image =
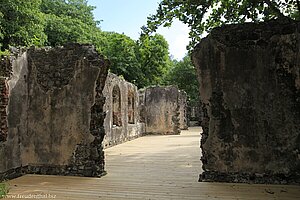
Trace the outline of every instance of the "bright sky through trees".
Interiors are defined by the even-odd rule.
[[[96,20],[103,20],[100,25],[101,29],[104,31],[112,31],[125,34],[135,40],[139,39],[140,28],[147,23],[147,17],[152,14],[155,14],[160,0],[88,0],[90,5],[96,6],[96,9],[93,11],[95,16]],[[169,44],[170,54],[176,59],[182,59],[187,52],[186,47],[189,41],[188,35],[189,31],[188,27],[182,23],[175,20],[171,28],[159,28],[157,32],[161,34],[165,37]]]

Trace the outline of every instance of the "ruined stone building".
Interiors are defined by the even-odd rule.
[[[137,87],[114,74],[109,73],[107,77],[103,93],[106,99],[104,110],[106,113],[106,117],[104,122],[104,126],[106,134],[103,143],[105,147],[108,147],[114,145],[148,134],[179,134],[181,129],[187,129],[186,107],[187,101],[187,97],[185,92],[178,90],[178,88],[174,86],[160,87],[149,87],[138,91]]]
[[[179,134],[181,129],[187,129],[186,107],[187,101],[187,97],[185,92],[181,91],[175,86],[168,86],[166,87],[157,86],[153,87],[149,87],[145,89],[140,91],[140,100],[141,118],[145,123],[145,128],[146,134]]]
[[[187,128],[186,109],[186,94],[174,86],[162,87],[150,87],[139,91],[134,85],[113,74],[108,74],[108,62],[89,45],[69,44],[64,47],[50,48],[32,48],[20,51],[18,56],[1,60],[0,77],[0,180],[16,177],[28,173],[87,176],[100,177],[104,172],[104,148],[147,134],[179,134],[180,130]],[[201,124],[203,131],[201,142],[202,159],[204,172],[200,176],[200,181],[213,181],[296,184],[300,183],[300,22],[286,20],[275,20],[257,24],[228,25],[215,29],[197,45],[192,55],[192,59],[198,74],[201,104]]]
[[[201,120],[203,131],[201,146],[204,173],[200,175],[200,180],[207,181],[249,182],[260,183],[295,183],[300,184],[300,42],[300,22],[284,20],[273,20],[268,22],[256,24],[250,23],[239,25],[227,25],[213,30],[210,35],[201,41],[196,47],[191,58],[197,70],[200,87],[200,93],[203,115]]]
[[[20,50],[19,54],[5,59],[1,59],[0,84],[0,124],[1,128],[0,137],[0,180],[13,178],[27,173],[65,175],[88,176],[98,177],[104,174],[104,157],[103,148],[118,144],[146,134],[147,130],[151,133],[157,122],[152,120],[157,116],[157,109],[153,108],[155,102],[169,114],[159,118],[165,122],[155,129],[156,133],[178,134],[180,128],[186,128],[185,109],[186,95],[175,87],[157,88],[162,99],[150,88],[146,90],[145,98],[140,99],[137,87],[114,74],[108,72],[108,61],[99,55],[91,45],[69,44],[63,47],[49,48],[33,48]],[[143,107],[149,113],[143,117],[148,120],[142,120],[140,114],[140,105],[147,105]]]
[[[91,176],[101,176],[104,171],[104,157],[102,145],[104,134],[104,129],[103,125],[105,113],[103,112],[104,98],[102,93],[108,70],[108,62],[98,55],[94,48],[88,45],[71,44],[64,47],[36,49],[32,48],[20,52],[17,58],[1,59],[0,85],[1,93],[1,111],[0,122],[1,126],[0,141],[0,180],[16,177],[28,173]]]
[[[106,134],[103,142],[105,147],[115,145],[123,142],[140,136],[145,133],[145,123],[140,122],[139,111],[139,99],[138,90],[136,86],[128,82],[114,74],[109,73],[107,77],[103,93],[106,99],[104,107],[104,111],[106,112],[106,118],[105,116],[104,126]]]

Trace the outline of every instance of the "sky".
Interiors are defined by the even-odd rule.
[[[88,0],[88,4],[97,7],[93,12],[96,20],[101,20],[100,27],[102,31],[111,31],[125,34],[135,40],[137,40],[141,31],[141,27],[146,24],[148,15],[155,14],[158,5],[161,0]],[[166,28],[162,27],[158,29],[157,33],[162,34],[169,43],[169,52],[175,59],[179,60],[183,58],[187,52],[186,47],[189,41],[188,35],[189,29],[186,25],[176,20],[175,20],[171,28]]]

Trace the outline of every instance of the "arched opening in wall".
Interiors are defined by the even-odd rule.
[[[121,114],[122,116],[121,109],[121,94],[119,86],[115,85],[113,88],[112,94],[113,100],[113,125],[118,126],[122,126],[122,119]]]
[[[134,93],[131,91],[129,91],[128,94],[128,123],[130,124],[134,124],[135,122],[135,100]]]

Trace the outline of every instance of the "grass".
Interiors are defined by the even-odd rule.
[[[8,192],[8,187],[7,183],[3,182],[4,183],[0,183],[0,199],[4,197]]]

